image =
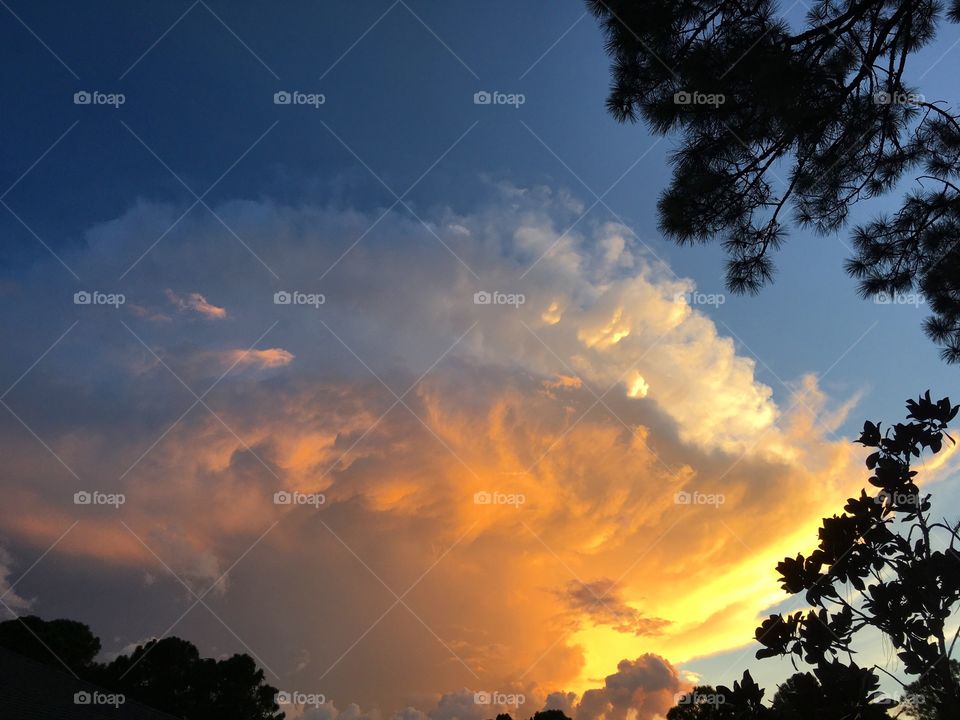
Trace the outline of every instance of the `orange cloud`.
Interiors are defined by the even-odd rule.
[[[80,511],[69,503],[74,490],[100,482],[128,496],[117,512],[87,512],[58,550],[106,568],[169,573],[119,522],[123,519],[178,576],[211,582],[235,561],[226,595],[238,635],[249,641],[298,688],[337,689],[337,703],[438,709],[439,715],[466,712],[468,696],[452,688],[522,692],[538,710],[549,693],[579,694],[582,717],[612,720],[662,712],[682,683],[671,663],[746,645],[763,609],[782,599],[772,568],[816,538],[815,526],[863,482],[858,457],[836,432],[852,402],[827,397],[812,377],[799,379],[781,404],[710,317],[683,299],[694,287],[630,243],[626,228],[603,224],[582,235],[564,232],[565,200],[542,191],[471,216],[437,217],[435,229],[492,288],[526,295],[516,306],[474,305],[475,281],[420,225],[389,213],[377,224],[385,242],[347,256],[319,289],[315,268],[328,267],[371,221],[361,214],[243,202],[216,209],[263,252],[263,259],[294,286],[338,299],[322,308],[273,305],[273,286],[227,266],[210,292],[245,321],[215,326],[228,337],[210,338],[210,324],[130,322],[164,361],[161,365],[121,328],[114,346],[83,345],[85,365],[100,362],[121,392],[90,395],[90,379],[66,362],[55,384],[30,389],[59,415],[24,415],[46,448],[9,417],[0,434],[9,502],[0,505],[0,520],[12,538],[43,551]],[[150,255],[155,267],[206,288],[186,256],[216,250],[221,228],[192,220],[189,249],[172,238]],[[222,319],[226,312],[196,294],[170,298],[182,310]],[[213,382],[196,383],[236,366],[198,404],[166,367],[198,393]],[[276,504],[278,490],[324,496],[323,504]],[[240,350],[274,325],[267,349]],[[524,279],[517,260],[545,254]],[[20,412],[29,402],[13,392],[10,405]],[[155,209],[159,235],[171,219]],[[121,222],[93,236],[126,232]],[[262,615],[283,619],[264,632]],[[390,241],[422,234],[423,243]],[[283,373],[240,372],[283,368]]]
[[[250,349],[246,350],[238,349],[223,352],[219,355],[221,365],[226,368],[235,366],[243,368],[267,369],[281,367],[288,365],[293,361],[295,356],[288,351],[281,348],[269,348],[261,350]]]

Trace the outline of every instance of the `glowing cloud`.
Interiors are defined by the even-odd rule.
[[[240,349],[229,350],[220,354],[221,365],[225,368],[236,366],[243,368],[247,367],[261,369],[265,369],[281,367],[288,365],[294,360],[294,355],[288,351],[281,348],[270,348],[260,350],[250,349],[246,350]]]
[[[861,483],[849,443],[831,436],[852,404],[827,398],[812,378],[797,381],[787,412],[706,313],[677,299],[695,288],[633,243],[628,227],[605,223],[567,232],[580,204],[544,188],[508,189],[472,214],[434,213],[429,230],[401,214],[374,215],[237,200],[214,208],[289,288],[326,296],[324,305],[275,304],[276,280],[242,249],[224,254],[220,223],[200,214],[187,216],[130,275],[130,309],[84,315],[68,350],[52,350],[6,400],[45,444],[37,443],[9,413],[0,418],[0,451],[5,459],[0,520],[13,541],[44,550],[79,516],[83,520],[55,549],[83,566],[85,577],[142,586],[144,571],[156,578],[148,594],[164,615],[121,613],[103,636],[136,638],[162,632],[181,611],[183,588],[156,558],[200,589],[231,567],[229,581],[218,584],[232,629],[283,677],[276,684],[324,693],[330,703],[315,718],[361,717],[358,707],[425,708],[433,720],[488,718],[492,708],[474,704],[472,692],[487,690],[526,696],[518,715],[542,708],[549,692],[586,720],[644,720],[664,711],[684,684],[672,663],[749,644],[758,613],[781,598],[772,567],[814,537],[814,527]],[[178,208],[141,202],[121,218],[88,231],[89,255],[71,263],[86,278],[116,278],[143,250],[103,265],[120,238],[160,235],[182,214]],[[63,330],[63,305],[43,298],[71,297],[67,279],[52,293],[40,272],[34,286],[18,291],[40,299],[28,320],[2,305],[3,322],[39,355]],[[143,308],[175,279],[229,306],[231,323],[153,322]],[[96,482],[127,497],[121,508],[76,507],[72,493]],[[235,639],[217,624],[198,621],[179,630],[218,650]],[[168,295],[178,308],[218,320],[227,312],[196,295]],[[278,490],[323,499],[323,503],[274,502]],[[521,303],[475,302],[477,291],[496,291]],[[6,376],[19,377],[25,367],[4,356]],[[265,629],[263,616],[283,619]]]

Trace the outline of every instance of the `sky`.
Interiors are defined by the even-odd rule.
[[[290,713],[316,719],[482,720],[503,707],[518,715],[556,706],[580,720],[653,720],[692,682],[731,683],[746,668],[771,689],[791,671],[785,663],[753,661],[753,629],[767,614],[801,606],[776,584],[775,563],[814,544],[817,525],[863,485],[862,455],[850,441],[864,420],[902,420],[904,399],[925,391],[954,396],[954,374],[922,332],[924,304],[885,305],[862,300],[842,269],[849,240],[795,229],[777,257],[777,281],[755,298],[728,295],[719,247],[678,248],[658,233],[654,208],[678,140],[651,136],[642,125],[619,125],[604,112],[609,70],[600,33],[580,2],[286,2],[55,3],[2,0],[0,42],[4,60],[0,195],[0,315],[7,348],[1,359],[0,612],[76,618],[92,626],[109,658],[167,633],[191,639],[208,656],[250,652],[276,687],[326,700]],[[930,97],[954,101],[958,26],[947,24],[906,74]],[[957,502],[950,459],[921,475],[947,506]],[[867,653],[896,673],[890,649],[870,640]],[[897,201],[891,197],[856,208],[854,220],[867,218]],[[782,10],[792,22],[805,12],[802,0]]]

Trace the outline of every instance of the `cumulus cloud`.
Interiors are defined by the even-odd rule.
[[[559,710],[569,717],[573,717],[577,701],[577,694],[572,692],[555,691],[548,694],[541,710]]]
[[[413,707],[409,706],[399,711],[392,716],[392,720],[428,720],[428,716],[421,711]]]
[[[482,704],[475,701],[475,692],[465,688],[458,691],[444,693],[433,710],[429,712],[430,720],[484,720],[502,712],[516,709],[500,705]]]
[[[603,687],[587,690],[583,695],[576,709],[574,720],[625,720],[629,717],[639,720],[652,720],[663,715],[676,704],[675,696],[688,688],[688,684],[682,681],[675,668],[662,657],[647,653],[632,661],[624,659],[617,665],[617,672],[607,676]]]
[[[412,218],[260,201],[229,201],[214,208],[281,281],[242,248],[223,245],[222,225],[201,214],[186,216],[119,284],[117,280],[145,250],[130,238],[158,237],[183,209],[144,201],[111,222],[91,228],[69,263],[90,285],[125,293],[129,304],[116,308],[72,305],[72,279],[43,266],[13,290],[0,315],[20,341],[0,360],[8,377],[20,376],[76,318],[81,321],[6,398],[15,416],[0,416],[0,451],[5,459],[0,525],[16,542],[44,550],[77,518],[83,520],[55,550],[84,566],[86,582],[121,582],[125,577],[161,608],[150,614],[110,614],[110,636],[141,637],[163,632],[182,613],[183,589],[167,568],[200,591],[229,570],[217,587],[231,629],[283,676],[277,686],[315,688],[343,706],[436,708],[437,720],[472,719],[477,709],[452,688],[514,689],[542,708],[546,689],[587,692],[577,712],[619,719],[626,708],[656,708],[675,679],[662,656],[676,662],[749,643],[758,614],[781,598],[772,567],[814,536],[817,521],[859,484],[849,444],[830,436],[851,405],[826,396],[812,378],[798,379],[784,407],[708,315],[684,300],[694,285],[645,252],[622,225],[584,223],[567,233],[578,207],[569,197],[543,189],[508,189],[471,213],[435,210],[426,229]],[[173,285],[199,289],[230,310],[230,322],[155,322],[149,312]],[[217,648],[236,639],[221,626],[187,615],[177,630]],[[121,508],[72,505],[79,488],[126,494]],[[277,291],[324,294],[324,304],[274,304]],[[324,497],[323,504],[274,503],[280,490]],[[678,493],[723,496],[723,504],[676,503]],[[647,653],[594,686],[623,657],[636,657],[638,641]],[[588,596],[610,588],[609,600],[592,607]],[[29,301],[30,317],[12,309]],[[160,579],[145,589],[144,571]]]
[[[380,720],[380,712],[364,713],[357,704],[351,704],[341,711],[331,702],[326,702],[320,705],[306,708],[294,708],[291,712],[290,708],[284,708],[290,718],[300,717],[304,720]],[[301,710],[302,714],[298,714],[297,710]]]
[[[647,653],[633,660],[623,659],[617,664],[617,671],[607,676],[602,686],[586,689],[579,698],[575,692],[555,691],[547,694],[539,708],[543,710],[559,710],[575,720],[657,720],[676,704],[677,695],[690,689],[691,685],[671,663],[661,656]],[[396,714],[391,720],[485,720],[502,713],[522,719],[538,708],[537,699],[523,696],[520,705],[507,705],[487,702],[492,698],[496,700],[498,693],[476,692],[464,688],[458,691],[444,693],[435,706],[427,712],[408,707],[405,711]],[[329,718],[325,710],[318,710],[316,720],[337,720],[336,716]],[[507,693],[500,693],[500,697],[516,697]]]

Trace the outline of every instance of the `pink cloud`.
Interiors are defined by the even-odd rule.
[[[289,365],[293,360],[295,356],[287,350],[280,348],[269,348],[261,350],[245,350],[237,349],[226,351],[220,355],[221,363],[226,367],[236,366],[241,368],[270,369]]]
[[[209,319],[224,319],[227,315],[226,309],[209,303],[205,297],[199,293],[190,293],[185,296],[180,296],[172,290],[168,288],[165,292],[168,299],[174,305],[181,311],[193,311]]]

